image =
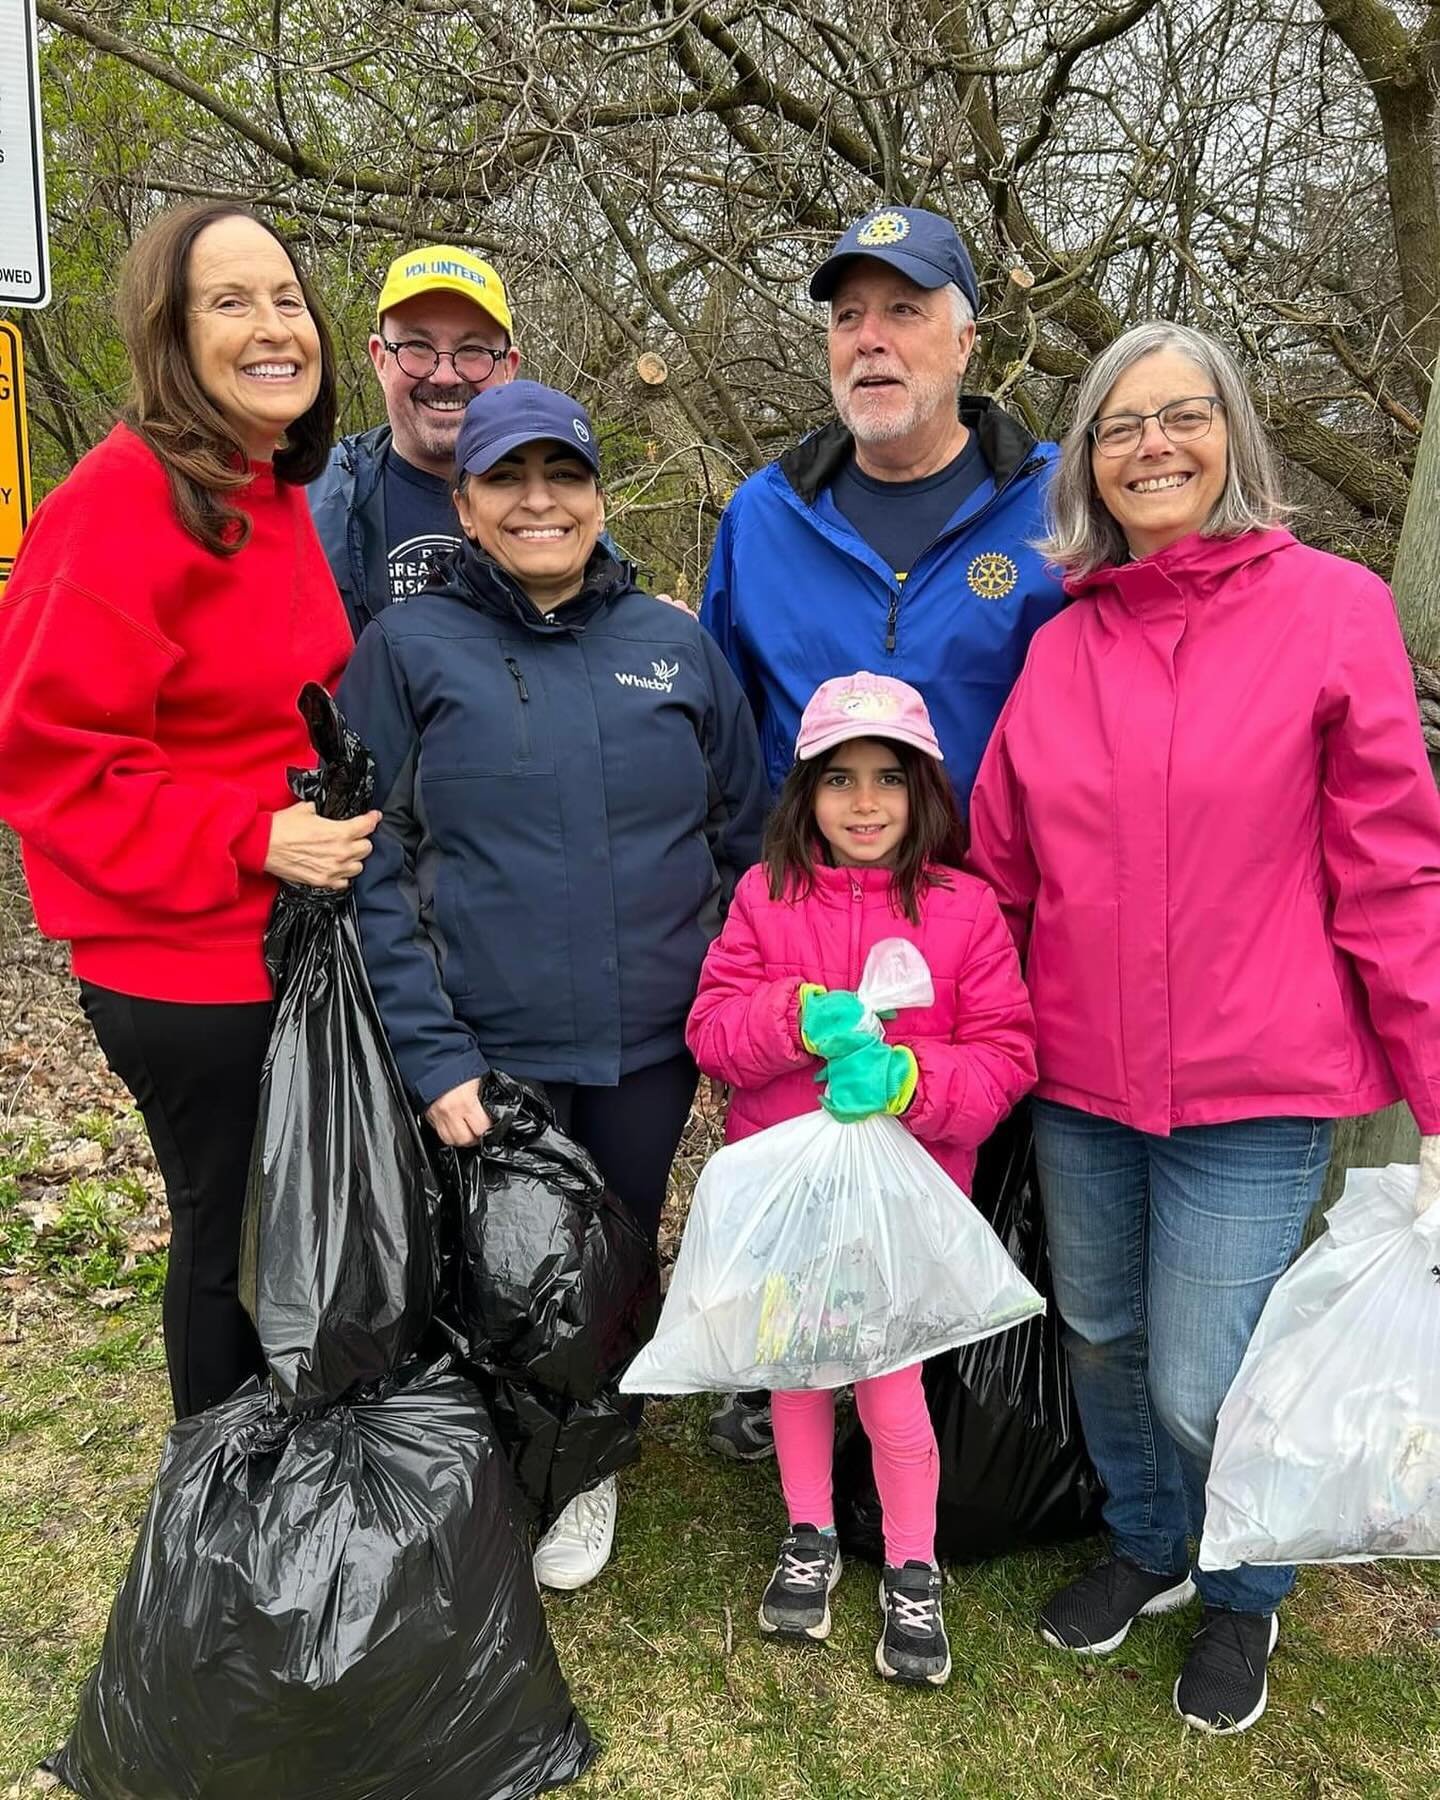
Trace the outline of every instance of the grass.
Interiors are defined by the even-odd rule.
[[[1194,1614],[1145,1623],[1114,1658],[1091,1664],[1046,1651],[1029,1628],[1036,1604],[1094,1553],[1087,1545],[950,1570],[945,1603],[956,1668],[943,1693],[893,1692],[874,1677],[875,1571],[855,1563],[836,1590],[832,1641],[804,1652],[760,1643],[753,1618],[783,1519],[773,1469],[732,1469],[702,1451],[704,1401],[651,1404],[640,1465],[625,1474],[616,1559],[590,1590],[546,1600],[553,1634],[578,1704],[605,1748],[576,1800],[1291,1800],[1440,1800],[1440,1563],[1307,1571],[1284,1617],[1267,1716],[1239,1740],[1206,1740],[1179,1727],[1169,1700]],[[169,1419],[157,1297],[163,1273],[156,1191],[134,1115],[113,1097],[108,1111],[70,1107],[63,1131],[45,1116],[10,1120],[0,1135],[0,1797],[30,1795],[32,1768],[63,1739],[130,1553]],[[715,1132],[703,1106],[680,1153],[680,1185],[691,1182]]]
[[[1032,1609],[1058,1579],[1085,1564],[1088,1546],[951,1569],[946,1606],[957,1671],[943,1694],[893,1692],[877,1682],[871,1664],[878,1613],[871,1568],[852,1564],[835,1596],[836,1631],[829,1645],[800,1652],[759,1643],[752,1618],[782,1518],[772,1470],[727,1468],[700,1450],[703,1403],[685,1400],[651,1407],[642,1462],[625,1476],[617,1557],[591,1590],[547,1601],[552,1630],[578,1702],[606,1750],[576,1796],[668,1800],[863,1800],[947,1795],[959,1800],[1329,1800],[1332,1795],[1424,1800],[1440,1795],[1440,1568],[1403,1564],[1307,1572],[1286,1614],[1265,1721],[1238,1741],[1207,1741],[1180,1728],[1169,1702],[1190,1619],[1148,1621],[1113,1659],[1088,1664],[1045,1651],[1028,1628]],[[145,1504],[168,1413],[156,1304],[139,1294],[116,1314],[100,1314],[82,1297],[49,1291],[27,1313],[0,1375],[0,1792],[27,1793],[27,1771],[63,1737]]]

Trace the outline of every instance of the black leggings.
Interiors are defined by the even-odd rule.
[[[670,1170],[697,1086],[699,1072],[687,1052],[622,1077],[617,1086],[606,1087],[547,1081],[541,1084],[555,1110],[558,1125],[589,1152],[612,1191],[626,1204],[652,1247],[656,1244]]]
[[[258,1340],[237,1296],[241,1223],[257,1112],[261,1067],[274,1014],[271,1003],[193,1004],[138,999],[81,981],[80,1001],[109,1065],[129,1089],[138,1106],[164,1180],[171,1221],[171,1238],[163,1310],[166,1356],[176,1417],[184,1418],[226,1398],[250,1376],[265,1373]]]

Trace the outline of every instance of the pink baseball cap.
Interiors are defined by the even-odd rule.
[[[922,697],[913,686],[894,678],[861,671],[824,682],[813,694],[802,715],[796,746],[796,760],[809,760],[841,743],[858,738],[876,738],[900,742],[943,762],[943,755]]]

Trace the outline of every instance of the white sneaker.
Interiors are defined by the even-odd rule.
[[[534,1552],[533,1566],[537,1583],[554,1590],[578,1590],[596,1577],[609,1559],[613,1544],[618,1506],[617,1478],[613,1475],[571,1500],[542,1539]]]

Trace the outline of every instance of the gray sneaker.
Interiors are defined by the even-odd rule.
[[[879,1597],[884,1625],[875,1655],[876,1670],[884,1679],[907,1685],[943,1685],[950,1677],[952,1664],[941,1604],[942,1579],[938,1570],[923,1562],[911,1560],[899,1567],[884,1565]]]
[[[708,1443],[714,1453],[728,1460],[745,1463],[759,1462],[775,1455],[769,1396],[765,1391],[731,1393],[710,1417]]]
[[[841,1576],[842,1562],[837,1539],[808,1524],[797,1524],[782,1539],[775,1568],[759,1609],[759,1627],[766,1636],[823,1641],[831,1631],[829,1596]]]

